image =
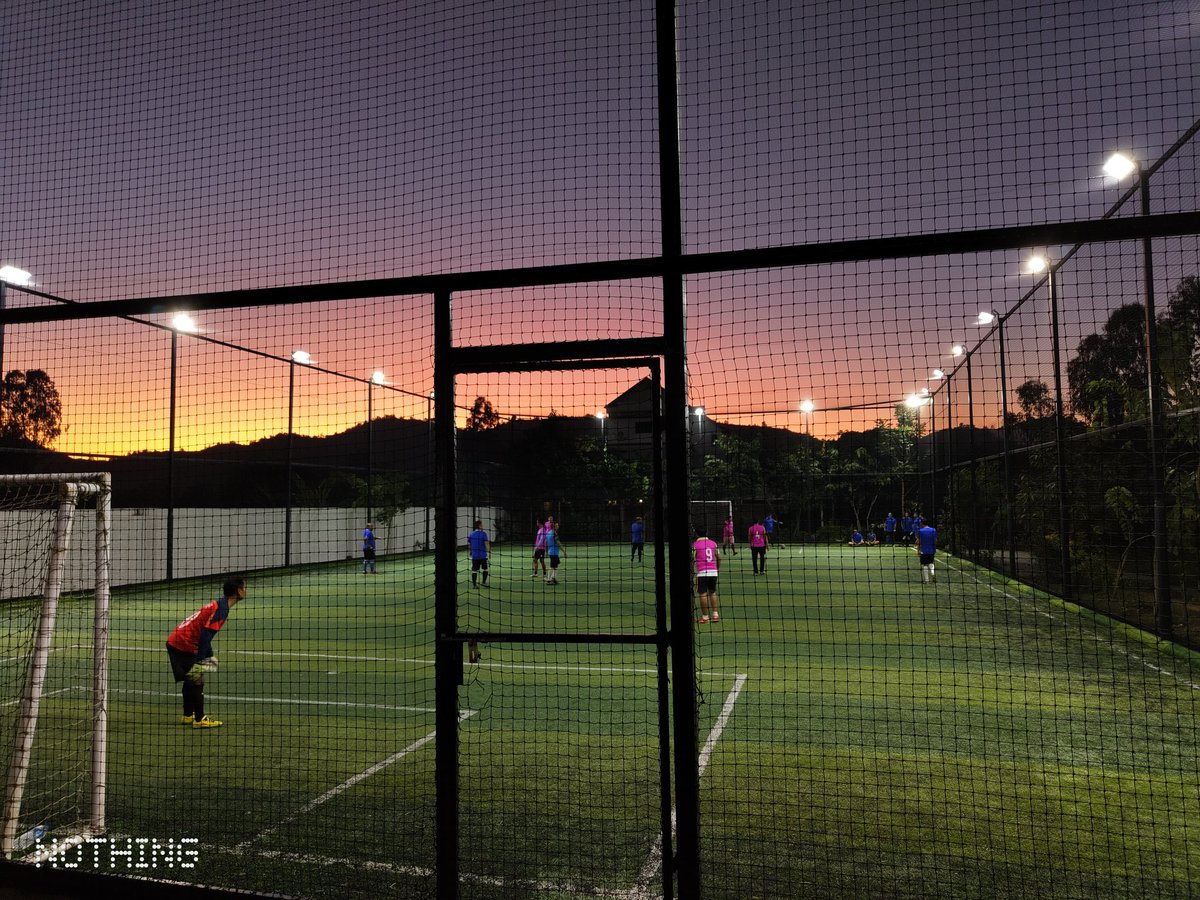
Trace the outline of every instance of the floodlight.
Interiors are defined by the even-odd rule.
[[[184,333],[196,333],[198,328],[193,318],[187,312],[179,312],[173,316],[171,323],[171,327],[174,331]]]
[[[1129,157],[1120,153],[1115,153],[1104,163],[1103,170],[1105,174],[1115,179],[1120,180],[1126,177],[1137,169],[1137,163]]]
[[[960,344],[955,344],[951,349],[951,355],[954,357],[961,357],[966,352],[964,347]]]
[[[999,317],[997,314],[991,311],[980,311],[978,315],[978,320],[977,324],[981,326],[987,326],[993,324]]]
[[[0,268],[0,280],[16,286],[22,287],[29,286],[33,283],[31,273],[12,265],[6,265]]]
[[[924,404],[925,400],[920,396],[916,394],[911,394],[905,399],[905,404],[911,409],[917,409]]]
[[[385,373],[381,370],[377,370],[372,373],[371,380],[373,384],[381,385],[385,383]]]
[[[810,400],[805,400],[800,403],[800,411],[805,414],[810,414],[814,411],[816,407],[814,402]]]
[[[927,387],[922,387],[920,392],[922,396],[927,397],[930,393],[929,388]]]
[[[302,350],[295,350],[291,355],[291,359],[295,362],[304,365],[311,364],[313,361],[310,354],[306,351]]]
[[[1043,272],[1049,267],[1049,263],[1045,257],[1039,255],[1031,257],[1027,262],[1027,271],[1032,274],[1037,274]]]
[[[699,420],[705,415],[705,409],[703,406],[695,407],[695,414]]]
[[[595,414],[595,418],[602,420],[606,418],[608,413],[603,409],[599,409]]]
[[[945,378],[945,372],[940,369],[934,369],[931,374],[933,380],[940,380]]]

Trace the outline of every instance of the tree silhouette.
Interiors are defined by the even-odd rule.
[[[492,429],[501,424],[501,416],[493,408],[491,403],[484,396],[479,396],[475,400],[466,422],[467,431],[478,432]]]
[[[52,378],[41,369],[9,370],[0,383],[0,443],[10,446],[29,446],[48,447],[62,432],[62,407],[59,394]]]

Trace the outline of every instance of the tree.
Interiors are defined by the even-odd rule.
[[[493,408],[491,403],[484,396],[477,396],[466,421],[466,427],[468,431],[477,432],[493,429],[501,424],[501,416]]]
[[[60,396],[52,378],[41,369],[20,370],[14,369],[7,373],[0,384],[0,442],[9,446],[27,446],[48,447],[62,432],[62,408]]]
[[[1102,331],[1085,337],[1079,344],[1074,357],[1066,364],[1072,409],[1097,427],[1119,424],[1145,414],[1147,391],[1145,352],[1145,307],[1140,304],[1127,304],[1112,312]]]

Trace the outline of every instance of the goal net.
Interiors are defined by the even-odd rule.
[[[733,505],[731,500],[692,500],[690,504],[690,519],[693,530],[698,533],[705,532],[709,538],[720,544],[724,523],[733,516]]]
[[[71,474],[67,475],[0,475],[0,648],[0,751],[6,768],[1,849],[9,859],[43,843],[68,841],[104,831],[107,628],[110,550],[109,540],[110,482],[108,474]]]

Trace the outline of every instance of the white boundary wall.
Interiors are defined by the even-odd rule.
[[[286,510],[279,508],[214,509],[206,508],[176,508],[175,517],[174,578],[214,576],[284,566]],[[115,586],[163,580],[166,570],[166,510],[161,508],[119,508],[112,510],[112,561],[111,584]],[[291,564],[298,565],[361,559],[361,535],[367,520],[365,510],[352,508],[293,508]],[[76,513],[64,581],[64,591],[90,588],[94,580],[94,509],[80,508]],[[425,550],[426,509],[420,506],[397,514],[390,524],[376,521],[377,553],[381,555]],[[494,538],[499,509],[459,507],[457,546],[464,546],[472,525],[472,516],[479,517]],[[21,518],[45,513],[16,510],[0,512],[0,528],[22,530]],[[29,594],[28,581],[23,585],[0,583],[0,600]],[[435,546],[435,512],[429,509],[430,549]],[[33,558],[46,560],[44,552]],[[38,572],[35,583],[45,574]]]

